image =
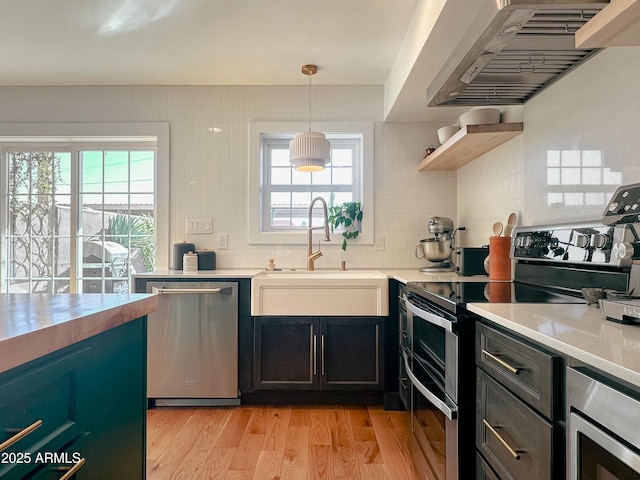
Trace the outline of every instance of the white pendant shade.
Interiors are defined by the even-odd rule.
[[[309,172],[324,170],[326,164],[329,163],[330,153],[330,143],[322,133],[309,130],[302,132],[296,134],[293,140],[289,142],[290,157],[290,161],[297,170]]]

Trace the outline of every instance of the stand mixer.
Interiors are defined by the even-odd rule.
[[[436,216],[429,219],[427,224],[429,233],[433,234],[435,237],[420,240],[420,244],[416,246],[415,253],[416,258],[427,260],[435,264],[420,268],[420,271],[430,271],[435,269],[442,270],[454,270],[451,261],[451,255],[455,248],[454,241],[455,231],[464,229],[465,228],[454,229],[453,222],[450,218]]]

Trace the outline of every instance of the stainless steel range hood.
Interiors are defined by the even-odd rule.
[[[576,49],[574,35],[579,28],[608,4],[608,0],[540,0],[536,2],[529,0],[491,0],[483,10],[455,49],[447,62],[427,89],[427,101],[429,106],[461,105],[497,105],[522,104],[576,66],[597,52],[599,49]]]

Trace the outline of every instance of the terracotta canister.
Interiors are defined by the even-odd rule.
[[[489,246],[489,278],[493,280],[511,280],[511,263],[509,253],[510,253],[511,237],[497,236],[491,236]]]

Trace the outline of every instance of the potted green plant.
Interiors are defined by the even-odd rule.
[[[341,231],[343,237],[342,250],[346,251],[347,245],[347,240],[356,238],[359,234],[360,230],[360,225],[363,215],[360,202],[343,202],[345,203],[329,206],[329,221],[332,232],[336,229]]]

